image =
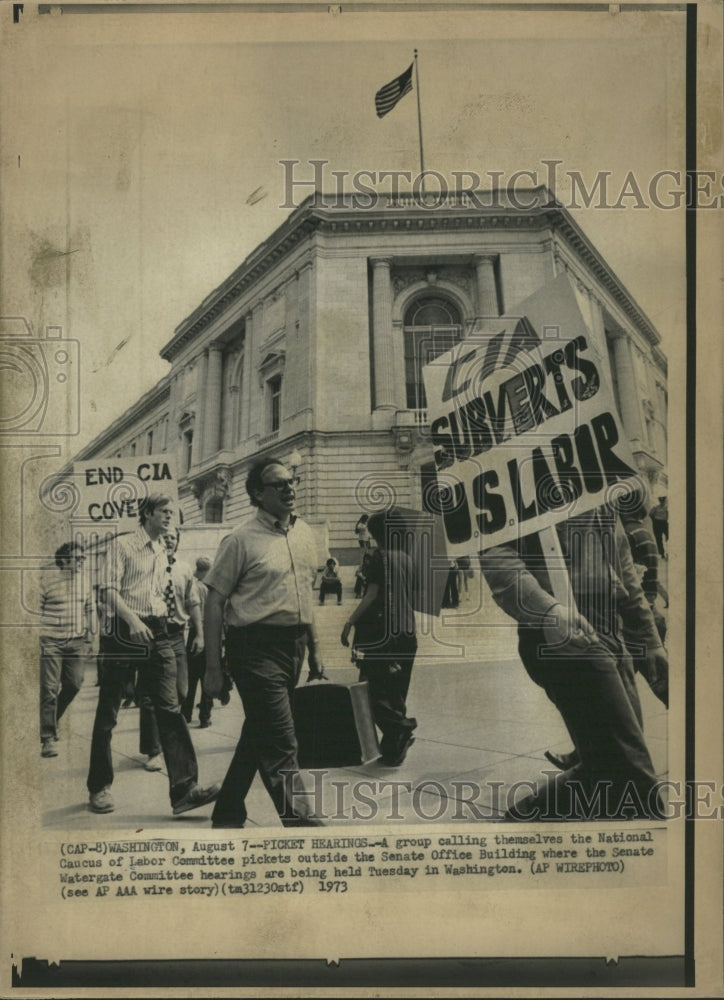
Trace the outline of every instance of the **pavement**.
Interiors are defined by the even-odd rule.
[[[543,780],[551,768],[544,751],[565,752],[573,748],[559,714],[540,688],[529,679],[516,654],[516,627],[495,605],[483,580],[476,574],[458,609],[441,612],[440,618],[419,620],[419,646],[408,698],[408,715],[418,719],[417,737],[401,767],[385,767],[378,761],[306,775],[307,785],[316,794],[315,811],[324,810],[327,826],[409,824],[490,821],[499,820],[517,783]],[[121,709],[113,738],[115,812],[102,816],[90,812],[85,784],[97,695],[93,669],[59,726],[59,757],[42,760],[43,825],[48,829],[134,832],[195,826],[210,829],[211,805],[175,818],[171,813],[166,772],[146,772],[138,748],[139,711],[135,708]],[[227,707],[214,703],[211,727],[199,729],[196,709],[191,726],[202,785],[222,780],[239,737],[244,712],[235,690]],[[332,682],[350,684],[359,678],[338,638],[353,604],[352,567],[341,568],[345,596],[340,607],[332,596],[317,611],[317,622],[327,674]],[[644,716],[644,730],[658,776],[667,774],[667,712],[641,679],[637,677]],[[282,827],[258,776],[247,798],[248,827]]]

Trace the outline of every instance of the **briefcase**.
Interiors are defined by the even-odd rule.
[[[363,764],[379,757],[379,747],[371,708],[367,682],[359,682],[349,686],[332,683],[322,683],[300,686],[294,690],[293,712],[298,748],[299,766],[305,768],[335,768]]]

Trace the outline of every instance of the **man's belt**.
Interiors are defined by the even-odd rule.
[[[308,624],[300,624],[285,626],[275,625],[264,622],[260,622],[242,626],[227,626],[227,632],[232,631],[240,633],[254,633],[276,635],[282,638],[291,638],[300,636],[307,633],[309,628]]]
[[[139,617],[143,624],[147,626],[154,634],[158,633],[166,635],[168,634],[168,619],[164,616],[140,616]]]

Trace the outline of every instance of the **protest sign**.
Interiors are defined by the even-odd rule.
[[[607,363],[603,359],[577,305],[574,292],[564,274],[525,301],[513,316],[490,321],[424,369],[431,437],[438,482],[437,502],[444,524],[450,557],[475,554],[485,549],[549,527],[572,516],[591,510],[614,498],[638,480],[635,461],[619,419],[609,382]]]
[[[178,509],[177,480],[173,456],[165,455],[116,458],[106,461],[75,462],[73,468],[73,478],[80,495],[80,500],[73,519],[75,529],[82,532],[94,531],[100,534],[110,529],[124,531],[135,530],[140,523],[139,516],[143,501],[151,494],[161,492],[172,498],[174,507]]]

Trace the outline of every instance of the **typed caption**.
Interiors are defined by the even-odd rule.
[[[536,831],[504,828],[491,833],[442,833],[401,836],[394,834],[358,836],[267,836],[250,831],[245,837],[82,841],[61,843],[58,853],[58,892],[68,902],[96,899],[167,897],[198,899],[231,896],[283,894],[377,892],[385,890],[454,890],[546,888],[619,887],[666,882],[666,830],[663,826],[640,829],[607,827],[603,829]]]

